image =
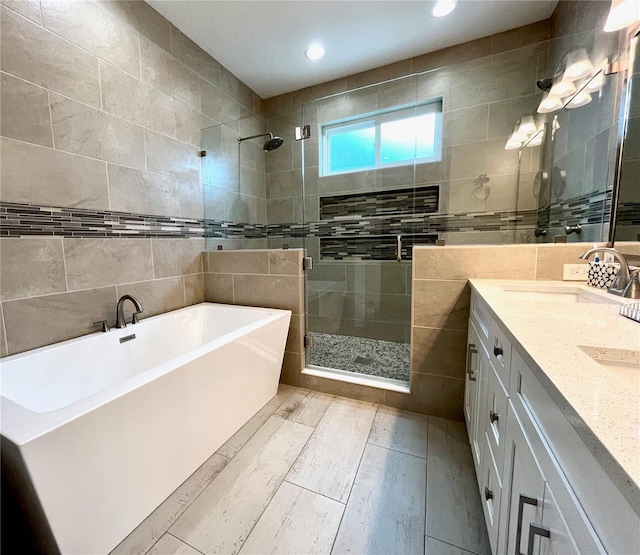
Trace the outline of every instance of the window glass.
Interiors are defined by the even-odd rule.
[[[375,126],[373,122],[365,125],[350,126],[338,129],[328,134],[328,150],[330,154],[329,173],[343,173],[375,165]]]
[[[440,100],[415,107],[403,107],[340,121],[328,122],[321,126],[320,154],[322,162],[322,175],[329,175],[409,164],[416,162],[422,163],[439,161],[441,157],[442,121],[442,104]]]

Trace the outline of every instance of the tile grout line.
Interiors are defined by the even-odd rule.
[[[454,547],[464,552],[464,553],[468,553],[471,555],[479,555],[475,552],[451,543],[440,539],[434,536],[432,536],[425,534],[424,536],[426,540],[426,538],[430,538],[434,539],[439,542],[443,543],[449,546]],[[425,554],[428,555],[430,554]]]
[[[372,420],[369,435],[365,441],[355,474],[345,504],[344,502],[345,508],[341,517],[340,522],[337,528],[336,534],[333,541],[330,552],[332,554],[337,540],[348,506],[349,501],[353,490],[366,448],[368,442],[368,438],[370,435],[378,412],[381,405],[376,403],[375,405],[376,409],[374,416]]]
[[[385,449],[392,452],[412,457],[426,461],[426,456],[424,457],[396,449],[391,448],[386,446],[377,444],[369,441],[366,441],[367,444],[378,448]]]
[[[185,541],[179,538],[173,534],[168,531],[165,533],[173,537],[177,540],[187,545],[199,553],[203,554],[201,555],[207,555],[203,553],[203,552],[196,548],[192,545]]]
[[[425,489],[424,512],[425,516],[423,526],[425,539],[427,535],[427,523],[428,515],[427,510],[428,506],[429,484],[428,474],[429,464],[430,440],[430,436],[431,418],[427,415],[427,441],[425,463]],[[424,543],[426,544],[426,538]]]
[[[308,488],[295,483],[290,481],[285,478],[283,481],[291,485],[312,493],[312,494],[320,496],[326,499],[331,501],[336,502],[346,507],[346,503],[344,503],[338,500],[328,496],[320,493]]]
[[[305,443],[300,450],[298,455],[287,470],[287,471],[283,478],[278,485],[274,493],[269,500],[269,501],[254,523],[246,537],[237,552],[238,554],[242,549],[242,547],[249,538],[251,534],[264,514],[282,485],[286,481],[293,485],[297,485],[292,483],[285,480],[290,471],[297,461],[301,454],[305,449],[311,438],[315,432],[316,426],[307,426],[312,428],[313,430],[309,437]],[[284,402],[283,401],[269,418],[273,417],[278,410],[290,399],[294,392],[293,390]],[[298,424],[300,424],[286,419],[282,419]],[[265,425],[263,424],[256,433]],[[239,453],[242,449],[237,452]],[[253,437],[254,433],[251,437]]]

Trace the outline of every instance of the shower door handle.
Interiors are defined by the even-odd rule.
[[[396,254],[396,258],[397,262],[401,262],[402,250],[402,237],[401,235],[397,235]]]

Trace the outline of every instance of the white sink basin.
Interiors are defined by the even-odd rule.
[[[637,389],[640,389],[640,350],[629,350],[587,346],[579,346],[579,348],[617,379],[621,380]]]
[[[619,304],[618,300],[609,294],[603,295],[596,292],[586,291],[576,287],[570,288],[564,287],[542,286],[503,286],[502,289],[511,297],[518,300],[534,301],[539,302],[568,303],[612,304]]]

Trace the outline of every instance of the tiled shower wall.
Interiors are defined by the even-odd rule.
[[[92,322],[106,318],[113,325],[117,298],[126,292],[141,298],[147,316],[203,301],[204,293],[202,253],[204,249],[203,192],[199,157],[201,129],[243,119],[260,119],[262,100],[148,5],[140,1],[1,1],[1,199],[2,236],[1,253],[1,355],[11,354],[95,331]]]
[[[305,324],[304,276],[302,269],[303,250],[299,249],[273,249],[247,250],[235,251],[216,251],[205,253],[205,301],[283,309],[292,311],[290,327],[285,350],[281,381],[293,385],[300,385],[300,373],[304,366],[304,356],[303,339]]]
[[[327,252],[347,251],[347,246],[337,244],[341,237],[357,237],[370,243],[370,251],[380,246],[379,234],[388,237],[418,235],[415,244],[426,244],[442,237],[449,243],[510,243],[527,241],[535,226],[536,199],[532,191],[540,150],[531,147],[522,152],[520,180],[518,151],[503,149],[507,138],[520,115],[535,110],[542,96],[535,81],[547,74],[550,25],[549,20],[397,63],[360,74],[265,100],[265,116],[269,129],[285,138],[285,146],[266,155],[267,189],[266,214],[271,247],[286,242],[299,247],[299,239],[273,233],[281,223],[302,222],[302,205],[306,222],[312,228],[304,244],[315,266],[307,278],[310,330],[408,342],[411,333],[410,308],[409,264],[388,261],[360,263],[352,260],[330,260]],[[319,177],[318,126],[325,122],[396,106],[442,98],[443,106],[443,158],[441,162]],[[320,198],[341,197],[346,205],[349,195],[407,189],[417,186],[439,189],[436,211],[420,210],[415,214],[345,216],[339,213],[337,218],[319,212]],[[293,128],[302,123],[312,125],[312,138],[304,141],[304,199],[300,179],[303,163],[301,144],[294,141]],[[485,174],[489,182],[478,192],[477,179]],[[406,77],[372,87],[364,87],[385,80]],[[320,247],[331,238],[330,249]],[[310,102],[331,93],[335,96]]]
[[[470,294],[469,279],[505,279],[562,280],[563,263],[579,264],[578,255],[591,247],[592,243],[575,244],[424,247],[417,247],[414,252],[412,275],[412,325],[410,395],[302,374],[299,383],[307,388],[385,404],[422,413],[462,419],[466,347]],[[617,246],[622,253],[640,255],[640,243],[622,243]]]

